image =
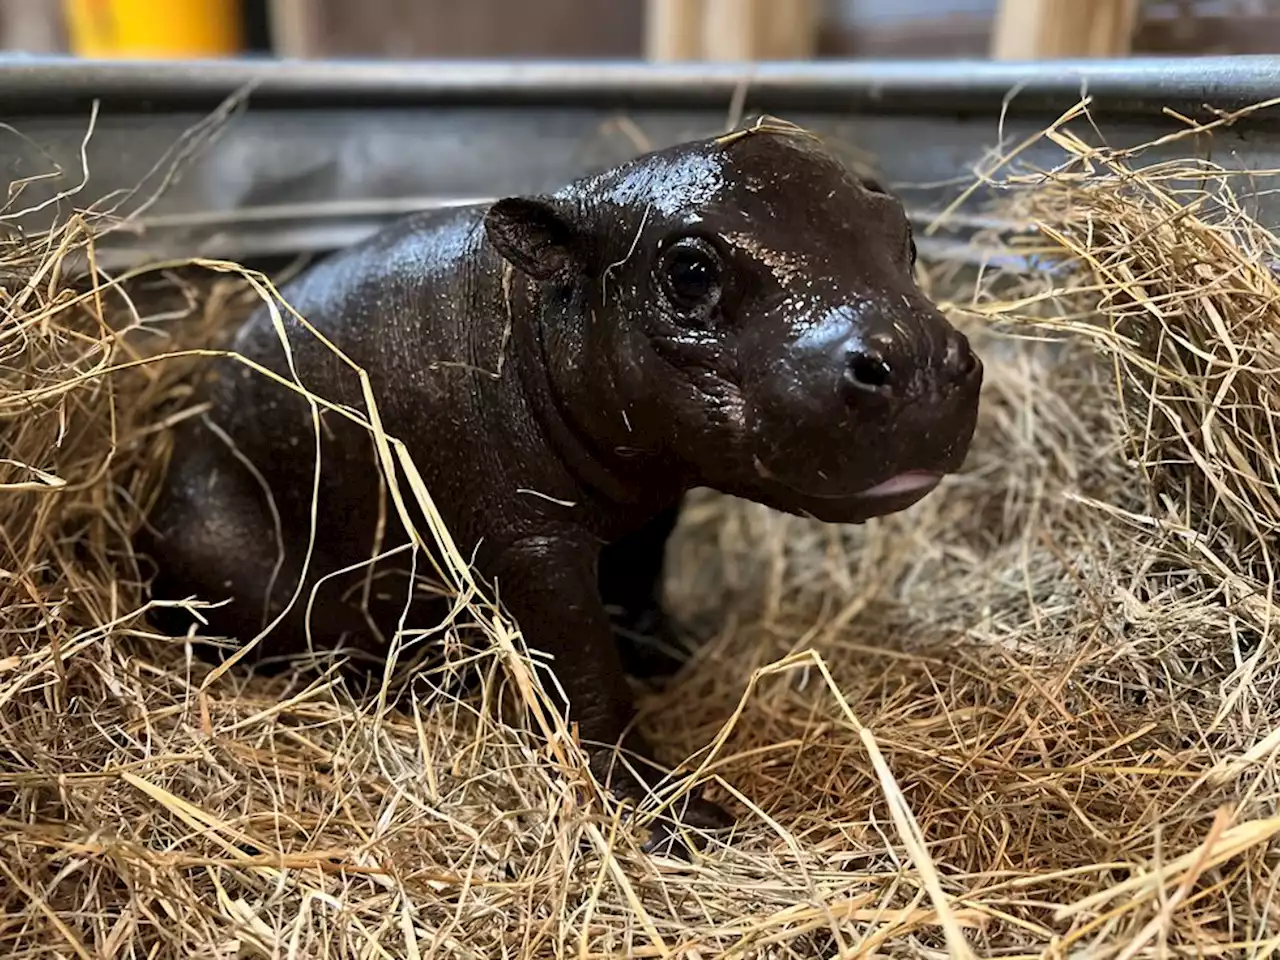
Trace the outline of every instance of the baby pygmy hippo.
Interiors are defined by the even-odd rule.
[[[900,202],[879,186],[851,174],[812,134],[774,124],[655,151],[546,195],[413,214],[311,268],[281,293],[330,342],[367,372],[386,432],[405,443],[454,539],[520,626],[530,648],[552,656],[552,668],[600,773],[611,767],[614,794],[637,799],[658,776],[642,738],[628,727],[634,712],[619,639],[629,625],[664,632],[659,592],[664,544],[685,491],[705,487],[825,522],[855,523],[903,509],[920,500],[965,459],[977,416],[983,367],[966,342],[915,285],[913,234]],[[196,417],[179,428],[171,467],[143,542],[160,567],[156,596],[231,601],[207,613],[212,633],[246,642],[283,609],[298,587],[311,524],[316,439],[312,409],[295,392],[233,360],[219,360],[202,390],[215,431]],[[318,582],[309,628],[312,645],[381,651],[398,624],[424,631],[439,622],[405,607],[411,555],[404,530],[385,497],[368,430],[331,410],[322,412],[317,534],[299,600],[260,649],[274,655],[304,647],[308,598]],[[357,372],[293,318],[284,319],[293,356],[287,357],[265,307],[239,330],[233,350],[291,381],[290,366],[316,396],[365,411]],[[728,824],[722,808],[695,796],[681,815],[691,827]],[[612,763],[619,738],[631,764]],[[371,588],[369,559],[379,553]]]

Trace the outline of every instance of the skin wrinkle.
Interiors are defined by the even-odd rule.
[[[909,507],[964,460],[977,415],[983,368],[965,341],[917,288],[908,251],[910,228],[898,200],[866,190],[816,139],[771,129],[688,143],[653,152],[545,195],[413,214],[319,263],[281,291],[286,300],[367,373],[387,432],[403,440],[458,548],[499,591],[530,647],[550,655],[584,740],[612,744],[626,731],[635,712],[623,672],[662,673],[673,665],[623,636],[639,623],[669,642],[674,635],[660,603],[665,544],[686,491],[699,485],[828,522],[857,522]],[[299,544],[306,540],[314,459],[311,415],[303,400],[230,360],[218,360],[219,377],[195,399],[210,401],[210,416],[270,482],[290,553],[270,597],[264,591],[274,559],[259,491],[245,471],[189,419],[177,425],[171,470],[137,548],[159,561],[155,597],[232,601],[208,614],[208,634],[245,639],[264,603],[282,604],[299,584]],[[389,637],[401,619],[413,630],[431,629],[443,612],[426,596],[407,597],[398,587],[359,610],[343,599],[354,582],[408,572],[404,550],[350,576],[326,576],[371,556],[383,492],[367,432],[342,418],[325,417],[317,542],[303,596],[321,579],[310,632],[320,648],[343,644],[376,660],[386,653],[368,619]],[[286,321],[296,362],[307,388],[336,403],[364,409],[358,377],[291,319]],[[236,336],[236,351],[277,372],[285,362],[267,313],[260,309]],[[295,651],[306,630],[299,604],[257,652],[269,656]],[[695,827],[726,823],[724,811],[696,797],[682,816]],[[387,517],[381,550],[395,550],[408,536],[395,515]],[[645,782],[623,775],[612,787],[623,797],[639,797]],[[652,754],[634,729],[624,744],[642,758]],[[612,756],[591,751],[601,776]]]
[[[776,252],[762,246],[757,238],[739,233],[731,233],[724,236],[726,241],[744,252],[769,268],[779,285],[785,288],[802,275],[806,265],[803,259]]]
[[[659,354],[673,370],[679,371],[686,375],[708,403],[711,410],[725,410],[727,415],[719,419],[740,434],[745,432],[745,404],[740,386],[733,378],[733,366],[718,356],[709,356],[703,360],[687,354],[680,356],[679,347],[688,345],[666,340],[655,340],[655,346]],[[706,353],[715,353],[709,349]]]
[[[560,388],[561,384],[552,378],[542,378],[540,373],[552,366],[551,356],[558,351],[555,339],[557,332],[554,316],[549,323],[544,315],[533,327],[531,342],[536,344],[540,360],[532,366],[541,388],[547,394],[556,419],[563,425],[563,433],[569,444],[579,446],[599,466],[601,453],[600,446],[590,433],[580,428],[573,414],[572,404]],[[626,487],[607,467],[578,475],[585,494],[600,502],[609,502],[624,509],[629,498],[616,492]],[[616,396],[612,377],[595,380],[594,385],[603,395],[601,399],[612,402],[612,409],[624,409],[622,400]],[[558,446],[562,453],[565,449],[564,444],[558,444],[553,431],[546,439],[548,446]],[[595,309],[588,306],[585,313],[593,325],[597,325]],[[623,423],[629,433],[631,428]]]

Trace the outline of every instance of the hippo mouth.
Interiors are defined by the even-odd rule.
[[[938,486],[943,478],[941,473],[919,470],[911,470],[898,474],[879,484],[853,495],[854,497],[862,499],[895,498],[907,496],[921,497]]]
[[[835,493],[820,493],[804,489],[777,476],[757,457],[754,465],[760,476],[779,484],[807,499],[843,501],[914,498],[919,499],[939,485],[945,475],[941,472],[926,470],[907,470],[893,476],[873,486],[860,491]]]
[[[756,468],[760,476],[786,491],[783,502],[777,501],[775,494],[773,505],[787,511],[815,517],[828,522],[845,522],[860,523],[869,518],[897,512],[915,504],[936,488],[944,478],[945,471],[915,469],[904,471],[861,491],[838,493],[820,493],[806,490],[778,477],[757,459]]]

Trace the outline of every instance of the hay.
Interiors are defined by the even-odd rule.
[[[58,282],[59,240],[11,241],[2,259],[36,266],[37,282],[4,289],[0,573],[0,950],[12,958],[55,957],[1018,956],[1263,956],[1280,946],[1277,655],[1272,617],[1270,540],[1280,515],[1274,416],[1280,405],[1280,293],[1269,262],[1276,239],[1244,215],[1227,172],[1191,159],[1144,168],[1141,152],[1097,152],[1067,132],[1079,111],[1047,132],[1065,153],[1054,171],[1024,171],[1010,161],[989,174],[1004,210],[1030,226],[1013,251],[1052,256],[1053,271],[984,272],[976,284],[941,264],[927,278],[988,360],[986,403],[968,470],[911,511],[857,528],[824,527],[709,494],[695,497],[673,547],[672,607],[713,636],[673,689],[645,696],[646,726],[668,761],[699,767],[711,793],[742,814],[741,826],[690,866],[641,856],[636,835],[590,782],[569,731],[550,715],[518,636],[455,567],[453,581],[469,598],[449,637],[486,679],[476,697],[452,700],[437,677],[392,683],[366,697],[335,671],[256,677],[238,665],[215,676],[183,640],[156,636],[143,619],[145,570],[127,548],[164,464],[167,420],[183,415],[192,357],[163,359],[183,347],[205,348],[271,286],[231,264],[196,264],[202,288],[160,308],[125,284],[103,282],[79,300]],[[406,496],[423,497],[392,440],[382,448]]]

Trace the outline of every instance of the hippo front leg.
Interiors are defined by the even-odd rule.
[[[519,625],[529,648],[552,656],[552,669],[569,705],[569,720],[575,723],[590,755],[593,772],[615,795],[639,802],[664,775],[653,765],[651,748],[632,725],[636,710],[622,667],[610,619],[600,596],[597,579],[598,545],[575,538],[536,537],[521,542],[504,552],[495,570],[500,600]],[[733,824],[724,809],[695,795],[677,805],[677,818],[690,828],[715,829]],[[645,846],[651,850],[674,840],[670,833],[659,827]],[[638,777],[623,763],[614,761],[615,745],[628,755]]]
[[[667,543],[679,520],[680,505],[678,501],[628,536],[602,547],[598,565],[598,580],[601,597],[611,617],[625,672],[644,681],[665,678],[675,674],[690,656],[690,650],[661,602]]]

